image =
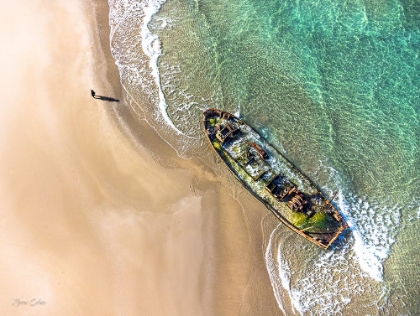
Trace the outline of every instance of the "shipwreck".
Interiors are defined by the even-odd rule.
[[[251,127],[239,118],[227,112],[217,109],[211,108],[204,111],[203,127],[212,147],[234,174],[250,192],[262,202],[280,220],[288,227],[300,235],[322,248],[327,249],[332,245],[349,225],[331,202],[333,198],[328,199],[318,187],[286,157],[276,149]]]

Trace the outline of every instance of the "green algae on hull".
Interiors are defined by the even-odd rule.
[[[337,210],[311,180],[306,176],[284,156],[280,153],[252,128],[234,115],[218,109],[211,108],[204,111],[203,126],[209,140],[215,150],[230,169],[241,181],[246,188],[269,208],[274,214],[278,218],[291,229],[312,242],[325,249],[329,248],[332,244],[348,226],[346,222]]]

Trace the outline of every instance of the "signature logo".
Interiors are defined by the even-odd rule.
[[[31,306],[41,305],[45,305],[46,303],[43,299],[37,298],[33,298],[29,300],[19,299],[21,298],[16,298],[15,300],[14,298],[12,305],[18,307],[22,305]]]

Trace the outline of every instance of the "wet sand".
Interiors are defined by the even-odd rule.
[[[108,6],[106,1],[99,0],[92,3],[58,1],[26,0],[19,3],[7,3],[1,14],[3,48],[2,53],[3,68],[0,74],[0,86],[2,96],[0,136],[0,209],[1,213],[0,248],[0,315],[279,315],[265,266],[262,245],[270,232],[261,232],[261,221],[268,212],[247,193],[241,193],[247,205],[245,209],[230,195],[211,168],[196,160],[182,160],[147,124],[132,117],[119,82],[118,71],[109,52]],[[90,95],[90,88],[99,94],[119,98],[121,103],[112,103],[95,100]]]

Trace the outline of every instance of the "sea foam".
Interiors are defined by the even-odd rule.
[[[349,225],[354,239],[353,249],[357,257],[361,269],[365,272],[373,279],[377,281],[383,281],[383,263],[388,258],[391,246],[395,243],[401,221],[401,209],[398,205],[388,206],[391,202],[384,201],[380,203],[374,200],[370,197],[359,197],[351,191],[346,183],[341,177],[339,172],[329,165],[329,162],[323,162],[321,160],[317,173],[325,173],[329,175],[326,187],[322,188],[327,192],[333,192],[330,186],[334,188],[338,187],[343,188],[339,190],[335,200],[339,210],[341,211]]]
[[[284,290],[283,292],[280,286],[274,286],[280,284],[289,296],[289,300],[292,301],[292,298],[290,294],[290,269],[286,266],[281,266],[282,261],[281,258],[281,252],[277,251],[277,247],[273,244],[274,240],[273,233],[274,235],[279,228],[278,226],[271,234],[266,250],[265,255],[266,264],[270,280],[273,285],[273,291],[277,302],[280,309],[285,316],[287,314],[285,307],[286,302],[284,302],[283,297]],[[276,261],[276,252],[278,256]],[[292,304],[292,308],[294,307]]]
[[[160,79],[160,75],[158,65],[158,60],[161,54],[161,43],[157,35],[152,33],[148,27],[148,26],[151,21],[153,16],[159,11],[161,7],[167,0],[156,0],[154,1],[147,2],[143,8],[145,16],[144,17],[140,33],[142,38],[142,47],[144,52],[150,59],[150,66],[152,70],[151,74],[152,74],[155,79],[156,86],[158,87],[159,102],[158,108],[159,106],[160,114],[166,123],[178,134],[182,134],[182,132],[175,126],[170,118],[167,113],[167,104],[163,93]],[[166,27],[166,22],[162,23],[162,27]]]
[[[375,281],[359,267],[357,255],[352,249],[354,241],[350,238],[350,244],[342,243],[332,251],[323,251],[315,252],[310,248],[296,242],[296,237],[293,232],[288,232],[284,226],[280,225],[272,233],[265,254],[267,266],[274,293],[280,309],[284,312],[290,310],[296,315],[346,315],[346,308],[356,310],[356,307],[350,305],[352,301],[363,301],[363,298],[369,298],[369,305],[357,307],[358,312],[365,313],[372,307],[372,302],[380,302],[386,290],[383,283]],[[294,246],[300,249],[290,249]],[[284,239],[287,234],[291,235]]]
[[[182,133],[174,124],[167,112],[168,106],[162,88],[158,63],[159,58],[162,53],[162,44],[158,36],[150,31],[149,25],[154,17],[159,11],[166,0],[150,0],[138,1],[116,0],[109,0],[110,11],[111,39],[111,50],[121,74],[124,87],[128,95],[131,95],[132,91],[138,89],[147,95],[152,103],[157,105],[154,112],[153,117],[156,121],[166,124],[169,127],[177,134],[182,135]],[[161,18],[160,28],[165,28],[168,22]],[[137,48],[141,45],[141,51]],[[135,101],[136,97],[130,98]]]
[[[353,249],[358,258],[360,266],[370,277],[377,281],[383,281],[383,263],[388,258],[391,247],[395,242],[401,220],[401,213],[398,206],[390,207],[384,205],[382,206],[378,203],[367,201],[367,198],[362,199],[354,195],[349,195],[346,199],[341,191],[338,197],[338,204],[340,209],[345,215],[352,229],[352,233],[354,237],[354,242]]]

